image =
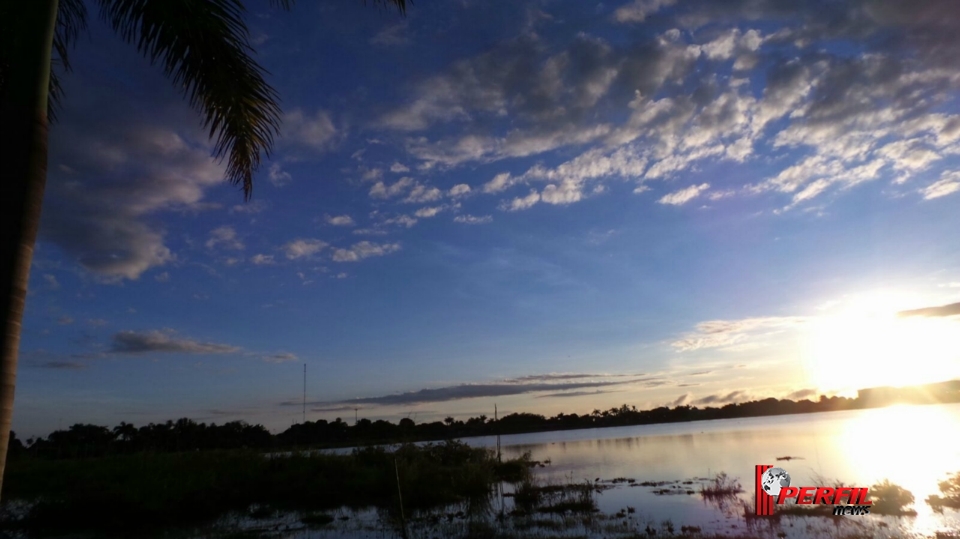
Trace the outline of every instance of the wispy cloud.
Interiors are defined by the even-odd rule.
[[[334,147],[341,133],[336,129],[329,113],[323,110],[319,110],[311,115],[298,108],[292,110],[284,115],[282,124],[283,128],[283,135],[278,142],[288,147],[294,151],[298,149],[305,150],[315,153],[328,151]]]
[[[790,392],[785,398],[792,400],[796,400],[805,399],[817,395],[817,390],[813,389],[803,389]]]
[[[718,394],[712,394],[692,401],[692,404],[697,405],[715,405],[750,401],[751,399],[747,392],[742,390],[737,390],[726,393]]]
[[[410,44],[410,39],[408,22],[406,20],[391,24],[385,27],[373,37],[369,42],[373,45],[394,47],[403,46]]]
[[[272,163],[268,170],[268,179],[275,187],[281,187],[289,184],[292,180],[292,176],[287,172],[282,170],[282,167],[280,163]]]
[[[737,320],[716,320],[698,323],[695,331],[671,343],[677,351],[685,352],[711,348],[723,348],[741,344],[748,340],[758,340],[764,337],[784,331],[797,328],[809,320],[805,317],[791,316],[793,317],[768,317],[748,318]]]
[[[289,242],[282,247],[287,259],[293,260],[311,256],[319,252],[329,244],[318,239],[301,238]]]
[[[921,190],[924,199],[929,200],[946,196],[960,191],[960,173],[951,172],[932,184]]]
[[[477,216],[465,214],[463,215],[458,215],[454,218],[454,222],[466,224],[485,224],[489,223],[493,221],[492,215]]]
[[[364,259],[372,257],[382,256],[401,250],[400,243],[384,243],[380,244],[367,241],[363,241],[353,245],[349,248],[339,248],[334,250],[332,258],[335,262],[357,262]]]
[[[684,189],[665,195],[657,201],[661,204],[670,205],[682,205],[698,197],[704,190],[709,189],[710,185],[704,182],[703,184],[690,186]]]
[[[549,383],[538,382],[534,383],[513,383],[467,384],[425,389],[404,393],[346,400],[333,403],[313,403],[322,405],[330,404],[378,405],[383,406],[441,402],[476,398],[517,395],[543,392],[547,391],[558,392],[587,388],[600,388],[630,383],[631,379],[620,381],[596,381]],[[290,401],[283,404],[292,405],[297,403]]]
[[[505,211],[517,211],[527,209],[538,203],[541,199],[541,195],[535,190],[531,190],[526,196],[521,197],[517,197],[509,201],[503,201],[498,208]]]
[[[267,255],[262,253],[258,253],[250,258],[252,264],[260,266],[271,265],[275,264],[275,260],[273,255]]]
[[[537,399],[546,398],[561,398],[587,396],[594,396],[603,394],[619,392],[621,390],[597,390],[593,391],[577,391],[553,393],[537,395]]]
[[[214,249],[218,248],[232,250],[243,250],[245,247],[242,241],[239,240],[236,230],[230,226],[222,226],[210,231],[209,238],[205,244],[208,249]]]
[[[178,336],[175,332],[155,330],[145,332],[125,331],[117,333],[113,336],[110,353],[117,354],[172,353],[197,354],[217,354],[234,353],[240,351],[239,347],[219,343],[201,342]]]
[[[266,354],[261,356],[261,360],[271,363],[283,363],[295,361],[299,359],[297,355],[292,353],[282,352],[278,352],[276,353]]]
[[[48,361],[36,364],[36,367],[45,369],[60,370],[81,370],[87,368],[86,364],[80,362],[66,361]]]
[[[897,315],[903,317],[944,317],[960,315],[960,302],[946,305],[901,311]]]
[[[336,226],[353,226],[355,223],[353,219],[350,215],[344,215],[334,216],[326,215],[325,220],[328,224]]]

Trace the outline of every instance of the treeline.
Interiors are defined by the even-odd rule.
[[[867,407],[858,399],[821,396],[818,401],[767,399],[715,407],[675,406],[641,411],[627,405],[582,415],[561,413],[551,417],[527,413],[513,413],[494,420],[483,415],[462,421],[449,417],[442,421],[415,423],[411,418],[403,418],[397,423],[380,420],[359,419],[353,426],[339,418],[334,421],[318,420],[297,424],[274,436],[261,425],[250,425],[240,420],[220,425],[200,423],[186,418],[138,427],[125,422],[113,428],[78,423],[65,430],[57,430],[45,438],[31,438],[24,442],[12,435],[9,457],[13,459],[29,456],[44,458],[80,458],[148,452],[174,452],[242,448],[268,450],[302,448],[339,447],[385,443],[440,440],[489,435],[665,423],[847,410]]]

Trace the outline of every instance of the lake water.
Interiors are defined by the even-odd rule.
[[[566,483],[587,481],[608,487],[595,497],[601,511],[610,516],[630,506],[636,510],[624,518],[639,532],[647,522],[662,526],[668,518],[679,532],[681,525],[699,526],[704,533],[777,537],[808,538],[844,536],[842,532],[857,532],[862,537],[935,537],[938,532],[960,532],[960,513],[946,508],[944,514],[934,513],[924,499],[939,492],[938,482],[960,470],[960,404],[927,406],[898,406],[868,410],[539,433],[501,436],[503,458],[517,457],[527,452],[537,461],[551,461],[548,466],[535,468],[536,475],[544,482]],[[868,487],[886,479],[910,491],[914,497],[915,517],[851,516],[835,519],[807,517],[784,517],[774,528],[769,519],[745,519],[737,501],[733,511],[706,502],[699,492],[700,485],[721,472],[738,479],[744,488],[738,499],[752,507],[754,470],[756,464],[772,464],[788,470],[794,486],[831,486],[838,480],[849,486]],[[342,512],[338,514],[349,519],[347,526],[323,530],[306,530],[290,537],[321,538],[391,537],[374,511]],[[631,486],[630,482],[611,483],[616,478],[670,483],[664,487]],[[496,447],[496,437],[464,438],[472,446]],[[574,535],[608,536],[582,529],[571,531]],[[683,494],[655,494],[664,488],[679,491]],[[285,525],[296,525],[296,518],[290,515]],[[454,535],[441,532],[424,535],[428,537]],[[513,505],[505,498],[507,510]],[[793,460],[776,460],[788,456]]]
[[[931,494],[939,494],[937,483],[960,469],[960,404],[927,406],[898,406],[866,410],[554,432],[501,436],[504,457],[518,456],[529,451],[535,460],[551,460],[551,465],[536,470],[543,479],[558,481],[608,480],[622,476],[640,481],[671,481],[713,476],[720,471],[739,479],[745,491],[741,498],[752,504],[754,468],[758,464],[774,464],[789,471],[794,486],[818,486],[817,477],[828,479],[827,487],[837,479],[847,485],[870,486],[886,478],[912,492],[917,517],[887,518],[894,527],[923,536],[931,536],[940,530],[960,530],[960,514],[947,509],[942,516],[933,512],[924,500]],[[651,488],[620,484],[598,495],[601,510],[613,513],[628,505],[656,520],[669,518],[678,524],[691,524],[718,531],[742,524],[742,517],[725,516],[698,495],[656,495]],[[495,436],[463,440],[472,445],[495,447]],[[785,456],[800,457],[789,461],[776,461]],[[848,517],[853,519],[880,517]]]

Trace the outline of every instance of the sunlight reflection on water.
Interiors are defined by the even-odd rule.
[[[597,482],[613,487],[596,496],[601,511],[611,515],[627,507],[636,508],[636,517],[657,524],[669,519],[677,525],[700,525],[704,531],[728,534],[750,533],[773,537],[784,531],[787,537],[804,538],[835,536],[839,531],[857,531],[864,537],[933,537],[937,531],[960,531],[960,513],[947,509],[943,515],[933,512],[925,500],[929,495],[939,493],[937,482],[960,470],[960,449],[956,433],[960,431],[960,404],[920,406],[897,406],[867,410],[536,433],[501,436],[504,459],[530,452],[533,460],[551,462],[545,467],[535,469],[537,476],[547,482]],[[912,492],[917,517],[866,516],[837,519],[786,517],[778,525],[760,518],[748,523],[737,508],[724,512],[699,496],[700,485],[721,471],[740,481],[744,491],[738,499],[751,505],[754,497],[752,481],[755,464],[775,464],[789,471],[794,486],[817,486],[822,479],[829,486],[839,481],[847,485],[868,487],[886,479]],[[632,486],[628,483],[609,484],[614,478],[634,478],[636,483],[665,481],[682,494],[657,495],[654,487]],[[308,537],[367,537],[355,529],[343,536],[344,529],[312,534]],[[495,436],[463,439],[472,446],[496,447]],[[339,449],[335,453],[349,453],[351,449]],[[793,457],[779,462],[777,457]]]
[[[938,516],[924,500],[930,495],[939,493],[937,485],[949,473],[960,471],[960,448],[956,438],[960,428],[960,404],[927,406],[898,406],[869,410],[740,419],[503,436],[504,456],[517,456],[529,450],[535,460],[551,459],[552,465],[538,469],[538,475],[551,481],[590,481],[624,477],[644,481],[670,481],[712,476],[721,471],[740,479],[744,489],[743,500],[752,501],[752,477],[754,464],[776,464],[789,470],[795,485],[816,485],[817,477],[850,485],[870,486],[886,478],[912,492],[917,516],[890,520],[902,530],[928,535],[943,529],[958,529],[960,518],[954,510]],[[600,509],[613,512],[629,505],[656,517],[714,528],[728,528],[735,519],[724,518],[697,495],[653,495],[652,488],[619,486],[600,495]],[[464,440],[473,445],[493,445],[491,437]],[[782,456],[800,457],[789,461],[775,461]]]

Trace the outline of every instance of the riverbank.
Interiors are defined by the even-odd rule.
[[[513,413],[491,419],[484,415],[463,420],[450,417],[441,422],[417,423],[407,417],[394,424],[383,420],[358,419],[351,425],[339,418],[331,422],[322,419],[296,424],[277,434],[271,434],[264,426],[235,421],[219,425],[196,422],[187,418],[137,427],[125,422],[112,428],[95,425],[76,424],[65,430],[56,431],[45,438],[29,438],[26,443],[13,437],[10,447],[10,458],[29,456],[49,458],[65,458],[125,455],[146,451],[159,452],[247,448],[271,451],[286,450],[347,448],[387,444],[422,442],[479,437],[616,427],[669,424],[726,419],[738,419],[872,409],[895,404],[944,404],[960,402],[960,381],[954,381],[907,388],[877,388],[862,390],[857,398],[820,396],[816,401],[805,399],[795,401],[774,398],[702,408],[687,405],[640,410],[626,404],[607,410],[596,410],[584,415],[560,413],[552,417],[528,413]]]
[[[252,508],[307,511],[341,508],[377,507],[400,514],[401,508],[410,511],[486,499],[499,481],[517,482],[529,477],[530,462],[523,458],[499,462],[493,452],[450,441],[423,446],[405,445],[389,452],[381,448],[358,449],[347,456],[297,452],[268,458],[256,451],[206,451],[175,453],[144,453],[92,459],[21,459],[8,466],[4,487],[5,508],[3,527],[40,531],[107,531],[120,532],[202,522],[232,511],[244,512]]]

